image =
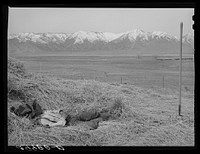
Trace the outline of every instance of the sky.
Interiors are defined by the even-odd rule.
[[[136,29],[140,29],[146,32],[160,31],[165,32],[171,35],[178,36],[180,35],[180,22],[183,22],[183,34],[193,33],[192,25],[195,23],[192,21],[192,17],[194,14],[194,9],[192,8],[140,8],[23,8],[9,7],[8,26],[8,34],[14,34],[26,32],[44,33],[45,32],[68,33],[72,33],[80,30],[85,31],[105,32],[120,33],[130,31]]]

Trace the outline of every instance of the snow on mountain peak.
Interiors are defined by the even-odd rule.
[[[119,33],[117,34],[109,32],[104,32],[104,36],[107,41],[108,42],[109,42],[121,36],[123,33]]]
[[[19,49],[25,52],[31,47],[30,51],[34,50],[37,51],[41,46],[41,50],[64,51],[83,50],[87,51],[96,50],[119,50],[140,49],[144,48],[146,51],[146,48],[150,49],[154,49],[160,48],[173,51],[175,46],[179,45],[177,41],[181,41],[175,37],[170,35],[165,32],[156,31],[152,32],[145,32],[138,29],[133,30],[122,33],[101,32],[87,31],[79,31],[72,33],[25,33],[13,34],[9,36],[9,50],[13,52],[18,52]],[[188,49],[193,49],[194,39],[192,34],[188,34],[183,36],[183,41],[184,45],[186,45]],[[25,43],[19,43],[23,41]]]
[[[79,43],[79,44],[84,42],[84,40],[86,40],[90,42],[99,41],[109,42],[112,38],[113,36],[114,38],[114,33],[113,35],[110,33],[95,32],[89,31],[79,31],[74,33],[73,33],[67,38],[71,39],[74,38],[72,39],[76,39],[75,40],[74,44]]]
[[[155,31],[151,33],[153,34],[151,35],[157,35],[161,36],[168,35],[166,34],[168,33],[159,31]]]
[[[45,43],[54,42],[58,43],[63,42],[65,41],[69,34],[61,33],[34,33],[30,32],[32,33],[27,33],[11,34],[9,37],[9,39],[13,39],[16,38],[21,42],[31,41],[37,43],[35,42],[41,43]]]
[[[37,42],[46,43],[44,41],[40,39],[40,35],[42,35],[38,33],[34,33],[30,32],[32,33],[18,33],[20,34],[16,35],[16,38],[20,41],[18,42],[23,42],[30,41]]]
[[[194,49],[194,34],[193,33],[189,33],[183,36],[183,42],[186,42],[192,45]]]
[[[134,41],[139,37],[142,39],[140,40],[148,40],[148,37],[149,33],[147,32],[142,31],[144,30],[137,29],[133,29],[135,30],[125,32],[120,38],[120,39],[124,39],[128,38],[129,40],[133,42]]]
[[[168,36],[169,35],[165,32],[158,31],[154,31],[153,33],[152,31],[152,36],[153,38],[156,37],[160,38]]]
[[[183,36],[188,39],[193,39],[194,38],[194,34],[193,33],[189,33]]]
[[[164,38],[168,40],[168,41],[172,39],[177,41],[179,39],[175,36],[170,35],[165,32],[158,31],[154,31],[153,33],[152,31],[152,38],[158,38],[156,39]]]
[[[120,40],[128,39],[130,42],[134,42],[137,38],[138,39],[142,41],[152,39],[162,39],[173,40],[178,41],[178,38],[174,36],[169,35],[165,32],[158,31],[150,32],[145,32],[139,29],[135,29],[133,30],[122,33],[118,33],[104,32],[83,31],[79,31],[72,33],[31,33],[25,33],[13,34],[9,35],[8,39],[13,39],[15,38],[19,40],[19,42],[23,42],[30,41],[40,43],[44,43],[46,44],[50,42],[58,43],[63,43],[68,39],[72,39],[75,41],[72,43],[77,44],[75,43],[81,44],[86,40],[92,43],[98,41],[102,41],[106,43],[110,42],[117,39]],[[194,35],[192,34],[188,34],[184,36],[184,40],[190,43],[193,38],[194,40]]]

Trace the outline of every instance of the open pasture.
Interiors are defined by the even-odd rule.
[[[90,80],[90,79],[104,82],[115,83],[133,84],[141,87],[150,88],[168,88],[178,90],[179,82],[179,62],[178,57],[168,56],[104,56],[71,56],[62,56],[64,55],[58,56],[45,55],[41,56],[36,56],[16,57],[25,64],[26,69],[30,72],[37,72],[44,73],[50,76],[56,76],[64,78],[77,80],[83,79]],[[183,91],[188,93],[193,94],[194,90],[194,61],[192,57],[183,57],[182,64],[183,69],[182,76],[182,84]]]

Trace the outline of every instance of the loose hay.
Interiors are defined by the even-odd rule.
[[[131,85],[109,84],[91,80],[70,80],[54,77],[50,77],[39,74],[31,74],[26,71],[23,64],[9,57],[8,62],[8,145],[12,146],[21,145],[51,145],[74,146],[121,146],[125,145],[134,146],[158,146],[162,145],[177,146],[194,145],[194,122],[193,114],[194,112],[192,107],[183,110],[183,116],[182,121],[176,118],[176,111],[175,107],[169,108],[177,100],[177,96],[171,93],[165,95],[150,89],[144,89]],[[74,124],[73,126],[63,127],[47,128],[35,125],[34,123],[27,118],[20,118],[9,112],[9,107],[33,100],[36,99],[39,104],[45,109],[65,109],[70,115],[75,115],[84,110],[95,109],[100,112],[104,112],[112,116],[105,121],[101,121],[98,128],[94,130],[90,130],[83,124]],[[188,98],[182,100],[185,108],[194,102]]]

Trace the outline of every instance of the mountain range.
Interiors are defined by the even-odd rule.
[[[134,53],[135,51],[144,53],[148,53],[155,52],[156,54],[169,53],[179,53],[180,40],[176,37],[160,31],[148,32],[142,30],[136,29],[134,30],[118,34],[107,32],[80,31],[72,33],[25,33],[13,34],[9,35],[8,40],[8,53],[20,54],[33,53],[31,54],[44,53],[68,52],[72,52],[81,51],[79,52],[89,51],[93,52],[94,51],[115,51],[117,50],[122,52],[128,50]],[[183,36],[183,53],[194,53],[194,35],[190,33]]]

